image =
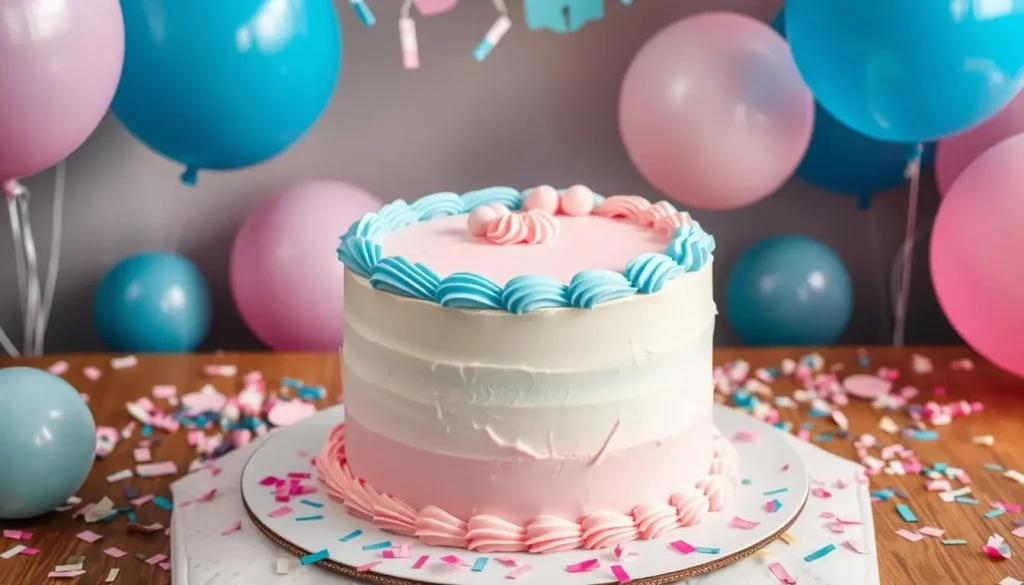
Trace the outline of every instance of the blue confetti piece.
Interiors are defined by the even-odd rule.
[[[304,566],[316,563],[327,558],[328,556],[328,551],[324,549],[317,552],[301,557],[301,564]]]
[[[173,503],[169,500],[162,496],[155,496],[153,500],[154,505],[164,510],[169,511],[173,509]]]
[[[720,553],[722,549],[715,547],[695,547],[695,551],[699,553],[716,555]]]
[[[353,540],[357,538],[362,535],[363,531],[359,529],[357,529],[344,536],[339,539],[340,542],[348,542]]]
[[[923,441],[934,441],[938,440],[939,436],[937,431],[933,430],[917,430],[912,434],[912,438]]]
[[[474,563],[471,570],[473,572],[482,572],[486,566],[488,562],[488,557],[478,557]]]
[[[948,468],[948,464],[947,464],[943,462],[933,463],[932,467],[935,471],[939,472],[943,472]]]
[[[831,416],[831,413],[827,411],[815,409],[813,409],[808,412],[808,416],[816,418],[822,418]]]
[[[137,522],[137,515],[133,512],[128,512],[127,515],[128,522],[133,523]]]
[[[305,499],[304,499],[300,501],[300,502],[305,505],[314,508],[321,508],[324,506],[321,503]]]
[[[118,514],[118,510],[114,510],[109,514],[105,517],[100,520],[105,523],[109,523],[110,522],[116,518]]]
[[[805,422],[801,424],[801,429],[808,430],[809,430],[813,429],[815,425],[814,424],[813,422]]]
[[[781,509],[782,509],[783,506],[781,502],[777,499],[773,499],[772,503],[774,506],[774,510],[772,510],[772,512],[776,512]]]
[[[829,544],[821,548],[804,557],[804,562],[812,562],[821,558],[827,555],[836,550],[835,544]]]
[[[766,496],[771,496],[788,492],[788,488],[780,488],[773,490],[764,492],[763,495]]]
[[[314,516],[295,517],[295,521],[299,522],[308,521],[318,521],[323,519],[323,515],[312,515]]]
[[[350,0],[350,3],[361,23],[366,27],[370,27],[374,26],[376,22],[376,18],[369,6],[366,4],[365,0]]]
[[[1003,466],[993,463],[988,463],[984,465],[984,469],[991,471],[1002,472],[1006,470]]]
[[[130,506],[124,506],[116,509],[117,512],[122,513],[127,513],[132,511],[132,507]]]
[[[365,551],[370,551],[386,549],[392,547],[391,541],[385,541],[372,544],[365,545],[361,548]]]
[[[144,438],[149,438],[152,434],[153,430],[151,425],[146,424],[142,426],[141,435]]]
[[[978,500],[972,498],[966,497],[956,497],[954,500],[955,502],[968,505],[979,505]]]
[[[819,442],[828,442],[833,440],[833,433],[823,433],[814,436],[814,441]]]
[[[884,501],[888,501],[894,497],[894,493],[890,490],[879,490],[871,492],[871,496],[879,499]]]
[[[781,421],[774,424],[775,427],[787,433],[791,431],[793,427],[792,423],[788,421]]]
[[[304,386],[304,381],[293,378],[286,377],[281,379],[281,384],[284,386],[295,389],[298,389]]]
[[[743,478],[741,481],[742,485],[752,485],[753,481],[751,479],[747,478]]]
[[[991,519],[996,518],[1005,514],[1005,509],[999,508],[995,508],[984,514],[984,518]]]
[[[910,508],[910,507],[904,504],[896,504],[896,510],[905,522],[918,522],[918,519]]]

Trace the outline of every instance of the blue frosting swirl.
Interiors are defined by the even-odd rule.
[[[465,203],[458,195],[452,192],[441,192],[422,197],[410,205],[411,209],[419,214],[419,221],[427,221],[438,217],[453,216],[465,213]]]
[[[443,307],[469,309],[502,309],[502,288],[487,277],[475,273],[463,272],[456,272],[443,279],[437,290],[438,301]]]
[[[401,199],[392,202],[384,206],[377,214],[377,219],[383,227],[386,233],[391,232],[419,221],[419,214],[411,208],[407,202]]]
[[[483,189],[464,193],[462,197],[465,207],[465,211],[471,211],[477,207],[487,204],[494,203],[500,203],[512,210],[516,210],[520,208],[524,197],[522,193],[510,187],[491,187]]]
[[[380,243],[368,238],[355,236],[351,237],[342,237],[341,243],[337,250],[338,259],[351,270],[365,278],[369,278],[374,267],[380,261],[382,253],[382,247]]]
[[[502,303],[509,312],[516,314],[522,314],[545,308],[568,306],[567,292],[566,287],[552,278],[533,275],[524,275],[513,278],[508,281],[502,294]]]
[[[640,293],[649,294],[660,291],[670,277],[672,273],[678,266],[674,260],[665,254],[653,253],[645,253],[635,258],[626,265],[625,276]]]
[[[385,230],[383,225],[379,222],[377,213],[369,212],[364,215],[359,219],[351,224],[346,232],[345,237],[354,237],[378,239],[382,236]]]
[[[714,237],[705,232],[699,223],[695,222],[686,228],[678,228],[675,232],[665,251],[666,255],[672,258],[683,272],[694,272],[699,270],[709,261],[716,246]]]
[[[637,289],[631,286],[629,281],[623,274],[607,270],[594,269],[580,272],[573,277],[568,287],[568,299],[571,306],[588,309],[592,308],[597,304],[628,296],[636,293]]]
[[[369,280],[373,288],[403,296],[432,301],[436,300],[438,287],[441,281],[437,274],[421,263],[412,264],[402,256],[382,258],[372,269]]]

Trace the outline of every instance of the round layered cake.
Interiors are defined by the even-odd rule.
[[[579,548],[601,549],[639,538],[656,538],[675,527],[692,525],[726,505],[738,482],[735,449],[713,427],[712,339],[716,310],[712,295],[712,238],[685,212],[635,196],[602,197],[581,185],[562,191],[543,186],[524,192],[501,186],[463,194],[435,193],[410,204],[399,200],[355,223],[342,239],[338,257],[346,266],[345,341],[342,354],[346,416],[316,461],[327,492],[350,512],[385,529],[427,542],[488,552],[509,551],[551,552]]]

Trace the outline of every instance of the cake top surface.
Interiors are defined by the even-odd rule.
[[[653,204],[640,196],[618,195],[606,198],[578,185],[560,191],[545,185],[521,192],[509,187],[494,187],[461,194],[446,192],[429,195],[413,202],[395,201],[353,223],[341,240],[337,257],[354,273],[367,279],[373,288],[454,308],[506,310],[517,314],[547,308],[586,308],[635,294],[656,294],[669,280],[700,270],[711,262],[715,241],[687,214],[663,200]]]

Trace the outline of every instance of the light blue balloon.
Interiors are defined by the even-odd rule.
[[[341,33],[333,0],[121,0],[126,29],[125,67],[111,108],[128,130],[155,151],[188,166],[183,181],[194,182],[197,169],[233,169],[261,163],[288,148],[304,134],[325,108],[336,84],[342,58]]]
[[[211,303],[208,285],[198,270],[189,260],[175,254],[152,252],[131,256],[123,260],[109,272],[98,287],[94,301],[94,317],[100,336],[112,351],[177,353],[190,351],[199,345],[208,333],[211,319]]]
[[[827,345],[835,342],[848,324],[851,315],[853,294],[850,276],[843,262],[829,247],[809,237],[794,235],[771,238],[761,242],[744,253],[732,269],[726,289],[726,314],[735,331],[744,343],[751,345]]]
[[[24,367],[0,368],[0,519],[26,519],[46,513],[65,503],[83,484],[93,464],[96,440],[94,420],[81,395],[66,381],[43,370]]]
[[[927,142],[965,130],[995,115],[1017,94],[1024,79],[1024,0],[863,0],[851,1],[787,0],[785,26],[797,66],[820,104],[841,122],[859,132],[880,140],[910,143]]]
[[[835,118],[816,102],[815,122],[811,143],[796,173],[797,177],[824,190],[857,197],[859,209],[870,209],[872,195],[902,185],[906,180],[904,174],[909,160],[916,149],[915,145],[875,140],[850,128]],[[925,147],[922,159],[922,168],[930,167],[934,162],[935,150],[934,143]],[[785,38],[785,9],[776,16],[772,23],[773,28]]]

